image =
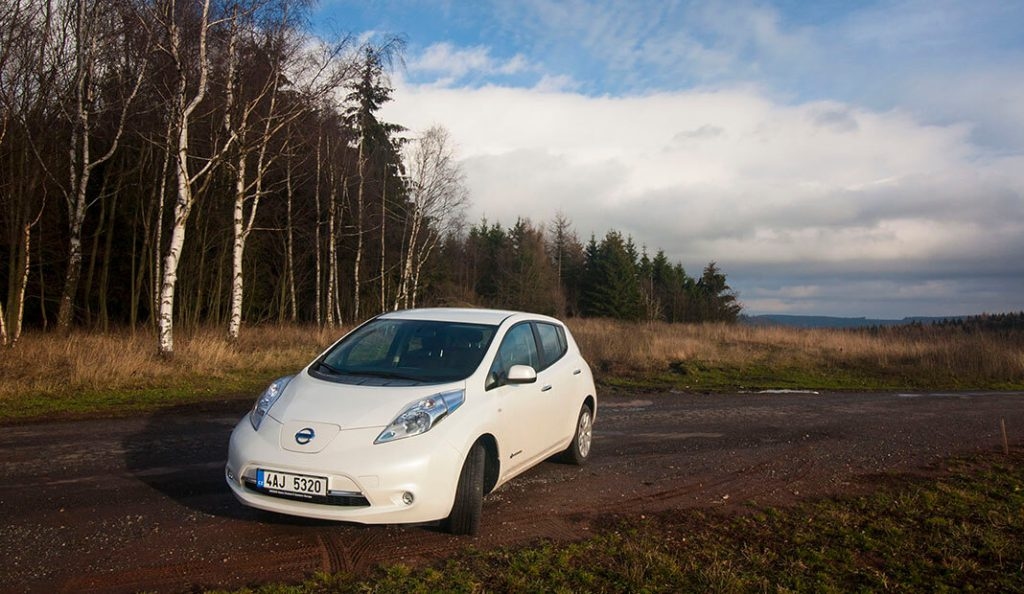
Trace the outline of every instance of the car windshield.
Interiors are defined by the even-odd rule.
[[[464,323],[394,319],[376,319],[359,328],[336,345],[310,368],[319,377],[336,381],[365,383],[368,378],[419,383],[440,383],[464,379],[477,369],[496,331],[496,326]]]

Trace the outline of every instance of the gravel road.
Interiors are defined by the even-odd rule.
[[[1024,393],[915,393],[829,394],[795,393],[706,395],[669,393],[601,394],[591,465],[580,468],[547,461],[486,498],[481,536],[451,537],[430,526],[360,526],[290,518],[244,508],[231,497],[222,475],[229,433],[250,403],[235,401],[213,406],[172,409],[138,418],[0,425],[0,590],[16,592],[99,592],[178,591],[201,587],[237,587],[269,581],[297,581],[316,571],[362,571],[383,563],[424,563],[470,546],[480,549],[527,543],[538,538],[570,539],[583,537],[609,515],[736,506],[744,503],[783,504],[805,498],[863,490],[881,473],[927,473],[948,456],[1003,449],[1000,421],[1004,420],[1011,447],[1024,446]]]

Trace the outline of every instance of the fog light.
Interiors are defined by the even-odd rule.
[[[413,503],[414,499],[414,495],[410,492],[404,492],[402,496],[402,498],[403,502],[407,505],[411,505]]]
[[[235,482],[235,477],[231,469],[227,467],[226,468],[226,475],[228,480],[232,482]]]

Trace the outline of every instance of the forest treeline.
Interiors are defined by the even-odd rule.
[[[162,354],[173,354],[175,325],[222,324],[230,337],[237,337],[243,321],[306,321],[326,325],[356,322],[383,311],[420,305],[491,305],[570,315],[677,321],[735,320],[740,306],[714,262],[695,279],[659,252],[652,258],[615,230],[582,244],[565,215],[542,225],[523,219],[508,228],[483,222],[467,227],[463,218],[469,199],[451,139],[442,126],[414,132],[380,118],[380,108],[393,98],[388,73],[402,61],[402,38],[324,40],[308,32],[309,0],[0,0],[0,343],[15,343],[25,327],[65,332],[73,327],[154,326]]]
[[[961,330],[967,332],[979,332],[1011,334],[1024,332],[1024,311],[993,314],[985,314],[969,316],[961,318],[947,319],[934,322],[932,326]]]
[[[584,246],[564,213],[559,213],[552,222],[540,226],[522,218],[508,228],[482,221],[460,236],[453,236],[443,244],[439,260],[433,268],[432,296],[438,301],[473,303],[558,315],[675,322],[736,321],[741,308],[723,273],[714,261],[708,264],[699,278],[689,276],[680,263],[672,264],[660,249],[652,259],[644,248],[638,249],[633,240],[614,230],[609,231],[599,242],[593,235]]]

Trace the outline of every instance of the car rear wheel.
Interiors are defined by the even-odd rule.
[[[577,421],[575,433],[572,441],[568,448],[563,452],[563,459],[570,463],[578,465],[584,465],[587,461],[589,457],[593,438],[593,414],[589,406],[585,404],[581,408]]]
[[[478,533],[481,519],[486,451],[482,443],[477,442],[471,449],[464,464],[458,481],[454,504],[448,518],[441,524],[445,530],[455,535],[474,535]]]

